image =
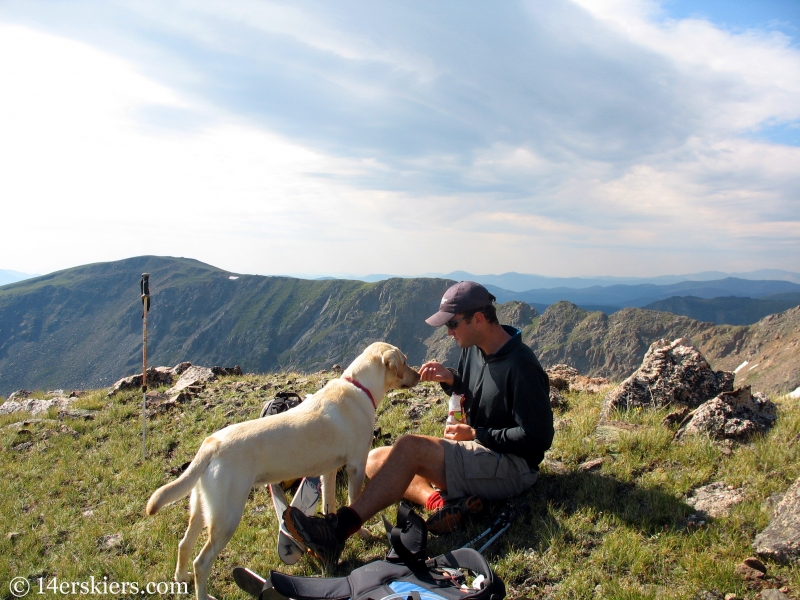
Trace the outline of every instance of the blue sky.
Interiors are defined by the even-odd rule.
[[[745,271],[762,268],[797,270],[800,257],[800,10],[797,2],[590,0],[515,2],[192,2],[67,0],[59,3],[7,0],[0,4],[0,190],[5,220],[0,268],[39,273],[142,254],[188,256],[237,272],[267,274],[419,273],[464,270],[476,273],[528,272],[554,276],[610,275],[644,276],[712,270]]]

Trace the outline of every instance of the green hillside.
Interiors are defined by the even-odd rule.
[[[762,589],[789,586],[793,598],[800,589],[800,570],[768,561],[768,578],[748,580],[736,569],[752,551],[752,540],[770,521],[769,497],[785,491],[800,474],[800,406],[787,398],[778,399],[778,422],[770,432],[747,443],[725,446],[702,436],[674,442],[675,426],[663,424],[668,409],[621,412],[614,415],[613,437],[597,425],[604,393],[565,392],[565,406],[556,410],[556,434],[535,487],[512,502],[529,505],[531,511],[486,551],[485,556],[508,587],[508,598],[546,600],[723,598],[725,594],[755,600]],[[158,487],[174,479],[182,464],[190,460],[205,437],[225,425],[257,417],[263,403],[279,391],[315,392],[330,378],[330,374],[285,373],[231,377],[212,382],[192,401],[159,410],[157,401],[147,422],[147,460],[141,457],[141,411],[139,391],[130,389],[109,399],[102,388],[75,401],[74,412],[53,409],[32,419],[29,413],[0,414],[0,453],[5,489],[0,498],[0,582],[9,600],[8,582],[19,576],[31,582],[31,598],[69,597],[47,591],[52,582],[88,581],[92,576],[112,582],[160,582],[167,587],[173,576],[178,542],[185,531],[188,513],[186,498],[148,518],[143,513],[148,497]],[[211,569],[210,592],[217,598],[244,600],[249,597],[234,584],[230,571],[239,564],[265,575],[272,569],[305,576],[320,573],[307,558],[290,567],[282,564],[276,552],[277,524],[268,491],[256,488],[248,499],[240,526]],[[377,424],[384,434],[375,444],[393,443],[403,433],[440,436],[447,413],[447,398],[438,385],[425,383],[413,389],[393,392],[378,406]],[[687,499],[694,489],[718,481],[744,492],[743,501],[731,507],[727,515],[699,521]],[[373,538],[350,538],[335,576],[345,576],[354,568],[385,555],[388,543],[379,517],[365,523]],[[460,546],[491,525],[504,503],[491,503],[487,514],[472,519],[462,531],[429,539],[432,556]],[[194,598],[192,588],[189,595],[107,595],[116,598]],[[345,503],[346,487],[343,479],[338,483],[338,503]],[[395,506],[383,511],[388,519],[395,520]],[[203,533],[191,556],[195,557],[206,537]],[[45,594],[39,596],[40,577]]]
[[[85,389],[106,386],[123,377],[140,371],[142,326],[139,283],[142,272],[150,272],[152,306],[148,320],[148,365],[171,365],[184,361],[207,366],[240,366],[245,372],[266,373],[287,370],[313,372],[350,362],[369,342],[384,341],[400,346],[414,366],[434,358],[451,365],[457,360],[458,350],[443,328],[433,329],[423,322],[437,307],[443,293],[453,281],[432,278],[392,279],[371,283],[349,280],[314,280],[234,274],[190,259],[148,256],[78,267],[0,287],[0,397],[18,389]],[[584,374],[621,380],[637,368],[649,346],[660,338],[692,337],[714,367],[732,370],[746,360],[750,365],[740,374],[757,389],[770,393],[792,391],[800,381],[800,311],[789,310],[749,326],[719,326],[662,311],[629,308],[610,314],[586,311],[565,300],[552,305],[541,315],[524,302],[512,301],[498,306],[501,321],[522,329],[524,341],[534,349],[545,367],[567,362]]]
[[[385,340],[400,346],[417,365],[427,353],[425,339],[435,332],[424,323],[451,282],[434,279],[393,279],[372,284],[346,280],[311,281],[292,278],[236,275],[188,258],[141,257],[78,267],[0,288],[0,394],[20,388],[94,388],[140,370],[142,329],[139,284],[141,272],[150,272],[152,306],[148,319],[148,362],[152,365],[169,365],[186,360],[203,365],[239,365],[248,372],[266,372],[289,368],[313,370],[351,361],[370,341]]]

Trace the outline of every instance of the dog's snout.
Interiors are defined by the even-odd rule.
[[[420,379],[420,375],[418,371],[410,366],[406,365],[405,374],[402,383],[402,388],[411,388],[417,385]]]

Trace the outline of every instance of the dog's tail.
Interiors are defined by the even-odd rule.
[[[191,463],[180,477],[156,490],[149,499],[146,508],[146,514],[151,516],[157,513],[163,507],[189,495],[195,484],[200,478],[215,454],[219,441],[209,436],[204,441]]]

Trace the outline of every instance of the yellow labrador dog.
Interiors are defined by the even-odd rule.
[[[240,521],[249,492],[253,487],[302,477],[323,475],[323,513],[334,512],[336,472],[341,466],[347,467],[349,503],[354,501],[362,489],[367,458],[372,442],[377,405],[390,389],[414,387],[419,381],[419,374],[407,365],[406,356],[395,347],[385,343],[373,343],[345,370],[340,378],[330,381],[319,391],[292,410],[272,416],[228,426],[206,438],[188,468],[179,478],[155,491],[147,502],[146,513],[153,516],[163,507],[191,494],[188,528],[179,544],[175,580],[191,581],[188,566],[189,555],[203,527],[207,527],[208,539],[193,564],[197,600],[207,600],[207,581],[212,563],[233,535]]]

